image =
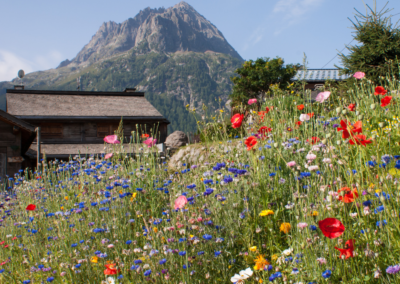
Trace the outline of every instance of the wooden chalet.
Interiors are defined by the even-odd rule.
[[[146,99],[143,92],[137,92],[133,89],[127,89],[123,92],[59,91],[12,89],[8,89],[6,95],[8,113],[31,124],[41,128],[41,153],[45,154],[47,158],[54,158],[61,159],[80,154],[100,154],[105,152],[103,138],[108,135],[112,135],[119,125],[121,118],[123,118],[123,130],[125,138],[125,142],[129,142],[133,131],[139,135],[148,134],[158,139],[157,143],[164,142],[167,136],[167,126],[170,122],[159,113]],[[34,160],[37,156],[37,146],[35,140],[26,154]]]
[[[29,160],[25,155],[36,136],[35,128],[34,126],[11,115],[1,110],[0,111],[0,179],[4,179],[6,175],[11,177],[21,169],[27,167],[29,164]]]

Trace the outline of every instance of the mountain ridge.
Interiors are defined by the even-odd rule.
[[[170,131],[174,130],[195,131],[197,124],[194,117],[190,115],[184,105],[189,104],[191,109],[196,109],[198,113],[204,113],[204,105],[212,112],[225,105],[232,87],[230,77],[235,75],[235,70],[243,63],[243,59],[226,40],[221,32],[186,2],[181,2],[173,7],[153,9],[147,8],[141,11],[134,17],[119,24],[111,21],[103,23],[87,44],[83,47],[73,59],[64,61],[56,68],[27,74],[24,79],[25,87],[31,89],[58,90],[76,90],[78,77],[80,80],[80,89],[88,91],[121,91],[127,87],[133,87],[146,92],[146,98],[167,118],[171,121]],[[18,82],[17,78],[9,82],[0,82],[0,108],[5,109],[5,89]]]

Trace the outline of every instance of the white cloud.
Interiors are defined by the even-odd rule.
[[[36,71],[41,70],[46,70],[51,68],[55,68],[63,59],[62,54],[56,51],[51,51],[46,56],[38,55],[33,58],[33,60],[28,60],[13,53],[5,50],[0,50],[0,81],[9,81],[17,77],[17,72],[21,69],[25,70],[25,74]]]
[[[322,4],[326,0],[279,0],[274,7],[273,13],[278,14],[284,14],[283,18],[287,23],[288,25],[292,25],[296,23],[302,19],[308,12]]]
[[[245,42],[243,49],[243,51],[247,50],[249,48],[254,46],[262,40],[264,36],[264,33],[266,29],[267,28],[263,25],[264,26],[259,26],[259,27],[255,29]]]

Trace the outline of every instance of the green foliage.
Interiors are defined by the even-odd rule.
[[[349,55],[339,54],[342,63],[344,68],[337,67],[341,69],[342,73],[347,74],[352,74],[358,71],[364,72],[370,80],[380,84],[380,77],[385,77],[388,72],[394,77],[399,78],[400,40],[400,32],[399,28],[391,23],[391,16],[385,16],[392,10],[384,8],[377,13],[376,8],[372,9],[367,4],[367,12],[365,15],[357,11],[355,18],[356,22],[352,21],[355,32],[354,39],[361,44],[346,47],[350,53]]]
[[[286,88],[291,79],[296,73],[300,66],[299,64],[293,65],[294,64],[284,65],[284,60],[278,57],[273,59],[267,58],[259,58],[255,61],[251,60],[244,63],[242,67],[238,68],[236,72],[239,76],[230,78],[234,84],[233,92],[230,96],[232,100],[232,105],[237,105],[242,104],[247,105],[247,100],[251,98],[255,98],[259,97],[264,98],[265,93],[269,91],[271,85],[276,84],[281,88]]]

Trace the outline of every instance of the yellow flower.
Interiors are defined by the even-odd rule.
[[[220,112],[223,113],[225,111],[221,109]]]
[[[187,109],[189,106],[189,104],[187,104],[186,107]]]
[[[64,207],[63,206],[59,209],[64,210]]]
[[[375,192],[378,193],[382,192],[382,190],[380,189],[376,189]]]
[[[65,196],[64,199],[67,200],[70,198],[67,196]]]
[[[273,254],[271,257],[272,261],[276,261],[277,260],[279,256],[277,254]]]
[[[94,263],[98,263],[98,257],[96,256],[92,256],[90,259],[91,262]]]
[[[286,234],[290,231],[291,227],[290,223],[287,223],[285,222],[281,224],[280,227],[280,231]]]
[[[311,216],[318,216],[319,214],[319,212],[317,211],[313,211],[311,214]]]
[[[123,191],[121,190],[120,189],[119,194],[123,194]]]
[[[255,260],[254,258],[255,263],[254,270],[260,270],[264,269],[265,266],[271,264],[262,256],[264,255],[259,255]]]
[[[135,192],[134,194],[133,192],[131,199],[130,200],[131,202],[136,198],[137,194],[137,192]]]
[[[156,234],[158,232],[158,228],[156,227],[154,227],[153,230]]]
[[[257,249],[257,247],[255,246],[253,246],[248,249],[252,252],[255,252]]]
[[[264,210],[260,212],[259,215],[259,216],[263,216],[274,215],[274,212],[271,210]]]

